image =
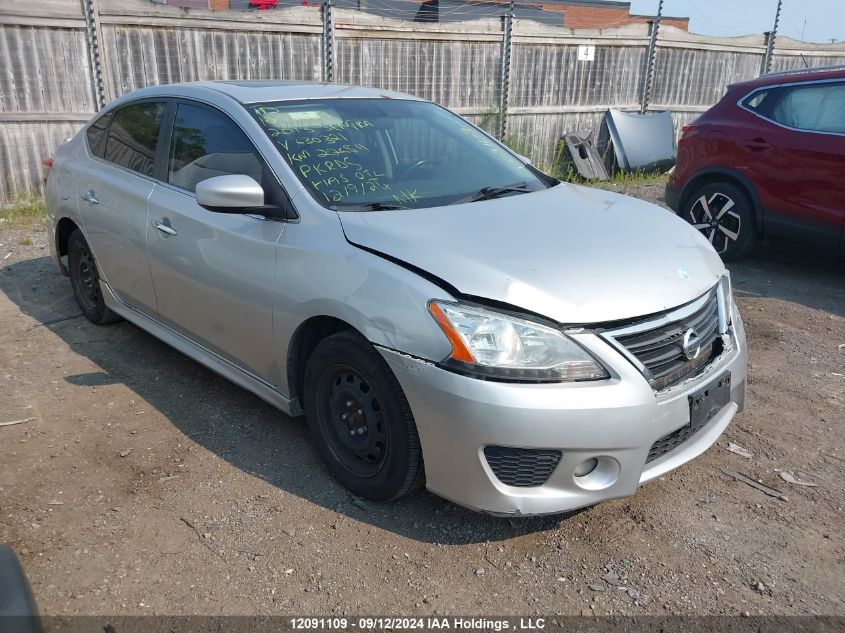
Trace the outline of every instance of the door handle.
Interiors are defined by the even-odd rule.
[[[91,206],[98,204],[99,202],[95,195],[95,192],[92,190],[90,190],[80,196],[80,199],[87,202]]]
[[[173,236],[178,235],[177,231],[168,224],[165,224],[163,221],[155,220],[150,224],[161,232],[168,235]]]
[[[753,152],[758,152],[768,150],[772,147],[762,138],[754,138],[756,139],[749,140],[744,143],[745,147]]]

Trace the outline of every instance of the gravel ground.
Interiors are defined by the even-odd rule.
[[[98,328],[80,317],[67,279],[59,275],[49,259],[44,232],[36,228],[0,229],[0,422],[27,420],[20,424],[0,427],[0,538],[19,552],[42,611],[46,614],[590,614],[845,614],[845,560],[843,508],[845,504],[845,267],[841,259],[785,244],[768,244],[753,258],[732,267],[738,304],[747,322],[750,362],[748,406],[713,449],[688,465],[643,487],[634,498],[609,502],[567,517],[509,520],[474,514],[423,491],[392,505],[359,503],[330,479],[309,442],[305,427],[127,323]],[[721,467],[741,472],[781,491],[787,500],[776,499],[722,474]],[[663,183],[642,182],[610,186],[658,202]],[[806,488],[782,480],[778,468],[819,486]],[[726,450],[730,441],[752,452],[750,459]]]

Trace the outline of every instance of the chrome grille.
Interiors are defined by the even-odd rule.
[[[706,294],[683,308],[671,310],[635,324],[602,333],[608,340],[613,343],[641,370],[655,390],[661,390],[679,383],[699,373],[724,350],[719,330],[719,304],[716,287]],[[684,334],[691,329],[695,330],[700,340],[700,352],[692,361],[686,357],[683,350]]]

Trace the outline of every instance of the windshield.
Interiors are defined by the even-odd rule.
[[[317,201],[330,208],[347,211],[430,207],[523,193],[545,188],[555,181],[540,174],[461,118],[429,102],[389,99],[331,99],[257,104],[246,106],[276,145],[282,156]]]

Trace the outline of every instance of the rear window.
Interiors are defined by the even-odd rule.
[[[743,104],[746,108],[756,111],[759,111],[771,93],[769,90],[754,92],[752,95],[746,98]]]
[[[89,148],[93,155],[101,158],[104,156],[106,132],[113,113],[110,112],[100,117],[90,126],[86,132]]]
[[[754,92],[749,95],[742,101],[742,105],[747,109],[765,118],[772,119],[772,115],[773,111],[783,94],[785,88],[778,86],[769,87]]]
[[[108,161],[147,176],[154,175],[155,156],[161,125],[166,108],[166,102],[145,102],[127,106],[117,111],[108,132],[104,158]]]

